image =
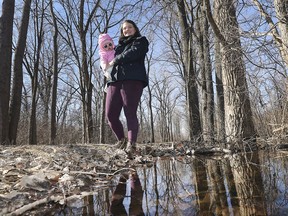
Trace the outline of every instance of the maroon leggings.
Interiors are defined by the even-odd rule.
[[[137,115],[137,110],[138,106],[143,90],[143,84],[141,81],[129,80],[119,81],[110,84],[107,90],[106,101],[106,116],[109,125],[113,131],[117,138],[119,140],[125,137],[124,132],[123,126],[119,118],[122,108],[123,108],[127,123],[128,133],[128,141],[136,142],[137,138],[138,131],[139,125]]]

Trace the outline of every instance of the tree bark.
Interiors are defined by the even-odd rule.
[[[207,16],[216,36],[219,40],[221,44],[221,52],[223,71],[224,101],[225,101],[225,124],[227,141],[232,143],[238,148],[242,148],[242,143],[244,139],[254,139],[256,135],[253,121],[248,89],[248,87],[245,75],[245,65],[244,65],[240,39],[238,23],[236,17],[236,11],[233,0],[215,1],[215,9],[217,12],[217,19],[216,23],[212,17],[209,0],[205,0]]]
[[[50,144],[53,145],[57,143],[56,140],[57,129],[56,114],[57,96],[58,76],[58,27],[56,17],[54,13],[52,0],[50,0],[50,10],[52,17],[54,30],[53,39],[53,77],[52,90],[51,109],[51,114],[50,133]]]
[[[206,130],[207,138],[206,136],[206,141],[213,145],[214,141],[214,92],[213,87],[212,72],[212,68],[210,56],[209,28],[209,24],[207,19],[206,16],[202,16],[206,18],[204,18],[204,26],[203,24],[204,30],[204,41],[203,39],[204,47],[204,59],[205,65],[206,95],[206,111],[205,113],[207,121]],[[200,10],[204,12],[206,11]]]
[[[214,94],[212,80],[212,67],[210,57],[209,29],[208,21],[205,15],[205,10],[203,10],[203,6],[200,7],[199,17],[197,17],[199,40],[200,47],[199,48],[199,58],[200,72],[202,76],[201,78],[202,100],[202,107],[201,105],[202,111],[201,115],[202,117],[202,128],[203,140],[211,144],[213,143],[214,133]]]
[[[24,53],[26,46],[26,42],[28,29],[30,12],[31,4],[31,0],[26,0],[24,4],[23,12],[18,41],[15,53],[14,62],[14,73],[12,87],[12,93],[10,107],[9,115],[10,119],[9,128],[9,136],[10,144],[16,144],[18,125],[20,117],[21,105],[22,94],[23,78],[23,67],[22,69],[23,63]]]
[[[185,4],[183,0],[177,0],[178,14],[182,36],[181,40],[183,49],[184,59],[184,74],[186,81],[187,103],[189,119],[189,133],[190,139],[198,140],[202,132],[200,119],[199,102],[197,85],[196,80],[196,74],[194,69],[193,58],[192,33],[190,29],[193,28],[188,25],[186,13]]]
[[[0,102],[2,113],[2,119],[0,119],[1,127],[2,128],[0,140],[0,144],[9,144],[9,109],[10,91],[11,73],[12,51],[12,42],[13,28],[13,24],[15,5],[15,0],[3,0],[2,5],[2,15],[0,18],[0,75],[1,79],[0,80],[0,96],[1,104]]]
[[[91,81],[91,76],[88,71],[87,54],[86,36],[88,28],[99,4],[99,0],[95,5],[88,17],[87,20],[86,24],[84,24],[84,5],[85,1],[81,0],[80,3],[79,25],[79,29],[78,29],[80,37],[81,45],[81,68],[80,72],[81,90],[82,100],[83,112],[82,110],[83,116],[83,137],[82,139],[84,143],[91,143],[93,138],[93,131],[94,131],[92,111],[92,93],[93,85]]]
[[[223,176],[224,176],[222,172],[221,167],[222,161],[220,162],[215,161],[211,160],[207,160],[207,172],[210,180],[210,184],[212,189],[210,194],[212,202],[215,203],[215,210],[214,210],[216,215],[229,215],[229,209],[228,205],[226,192],[224,179]]]
[[[37,103],[38,80],[39,70],[40,54],[43,40],[44,32],[43,28],[44,18],[44,11],[43,7],[39,8],[38,2],[36,2],[36,11],[35,24],[37,29],[36,30],[36,38],[37,42],[36,49],[36,55],[34,64],[33,69],[33,73],[31,77],[32,81],[32,96],[30,121],[29,134],[29,144],[36,145],[37,143],[37,121],[36,117]]]
[[[216,95],[217,104],[216,111],[216,119],[217,135],[217,139],[222,145],[225,141],[225,118],[224,99],[224,94],[222,76],[221,56],[220,45],[219,41],[216,37],[215,42],[215,62],[216,82],[216,90],[217,94]]]
[[[148,107],[150,119],[150,131],[151,129],[150,136],[150,140],[148,140],[152,143],[156,142],[155,141],[154,126],[154,117],[152,109],[152,95],[150,86],[148,84],[148,93],[149,97],[148,102]]]
[[[257,152],[254,152],[250,160],[253,162],[249,164],[245,155],[239,155],[233,158],[231,161],[232,172],[234,177],[236,192],[237,190],[238,199],[240,200],[239,205],[240,215],[255,215],[255,213],[260,213],[263,215],[268,215],[267,207],[263,198],[263,194],[265,190],[264,188],[263,181],[260,169],[259,160],[259,156]]]
[[[275,10],[279,21],[278,25],[280,30],[281,36],[281,42],[279,39],[278,45],[279,45],[282,57],[286,64],[286,67],[288,67],[288,45],[287,47],[288,41],[288,1],[286,0],[274,0]]]
[[[101,115],[100,126],[100,143],[105,143],[105,118],[106,120],[105,115],[105,108],[106,94],[104,94],[101,103],[102,101],[101,112],[100,117]],[[105,80],[104,82],[106,82]]]
[[[147,86],[148,92],[148,105],[147,103],[148,108],[148,112],[150,128],[150,138],[147,138],[149,139],[145,141],[153,143],[155,142],[154,121],[154,118],[152,106],[152,94],[150,85]],[[151,49],[150,49],[152,52],[150,56],[148,58],[148,54],[146,57],[147,63],[147,75],[149,78],[151,66],[152,55],[154,50],[153,48],[155,47],[151,47]]]
[[[208,180],[207,173],[207,167],[205,163],[204,162],[195,160],[195,164],[193,165],[195,176],[195,194],[197,194],[197,202],[199,210],[199,212],[203,213],[203,215],[208,215],[209,210],[209,206],[211,206],[211,204],[210,199],[207,199],[207,196],[209,192]]]

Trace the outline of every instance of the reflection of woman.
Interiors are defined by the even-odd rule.
[[[144,215],[143,208],[142,209],[143,192],[140,180],[138,176],[136,171],[131,174],[130,180],[131,182],[131,199],[129,209],[129,215],[141,216]],[[129,174],[128,173],[124,173],[120,178],[115,190],[112,196],[111,206],[110,207],[110,211],[111,215],[127,215],[127,213],[123,204],[123,200],[124,200],[126,194],[127,180],[129,176]]]

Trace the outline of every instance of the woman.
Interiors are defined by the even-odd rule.
[[[129,157],[132,157],[136,149],[136,143],[139,125],[137,115],[137,109],[143,90],[148,84],[148,78],[147,76],[144,62],[146,53],[148,52],[148,41],[145,36],[141,36],[139,29],[133,21],[129,20],[125,20],[121,26],[119,43],[115,48],[115,58],[110,63],[113,68],[111,73],[112,77],[112,81],[108,81],[108,85],[106,99],[106,115],[109,125],[118,139],[116,146],[118,148],[124,149],[127,153]],[[119,118],[123,107],[127,123],[128,131],[128,142],[126,142],[123,126]]]

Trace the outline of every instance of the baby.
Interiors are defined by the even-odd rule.
[[[101,34],[100,33],[98,42],[99,44],[99,49],[100,61],[100,65],[104,73],[104,76],[109,80],[111,79],[111,75],[112,67],[108,64],[114,59],[115,55],[115,49],[114,51],[115,46],[113,41],[111,37],[107,34]]]

